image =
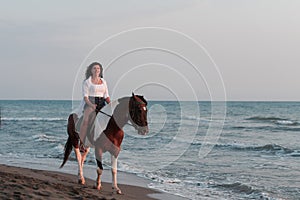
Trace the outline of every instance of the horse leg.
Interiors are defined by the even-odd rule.
[[[86,148],[86,149],[82,155],[81,158],[81,164],[83,170],[83,168],[84,162],[86,158],[88,153],[89,153],[90,147]]]
[[[117,183],[117,157],[116,157],[113,155],[111,155],[111,164],[112,180],[112,186],[113,192],[116,192],[118,194],[122,194],[121,190],[118,188]]]
[[[76,156],[78,164],[78,183],[82,184],[83,185],[85,184],[85,180],[83,174],[82,158],[79,148],[74,148],[74,149]]]
[[[101,177],[103,169],[102,162],[102,150],[103,149],[99,148],[96,147],[95,151],[95,155],[97,163],[97,174],[96,185],[96,189],[99,190],[101,189]]]

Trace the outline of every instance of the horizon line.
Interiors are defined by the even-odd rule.
[[[246,99],[240,100],[234,100],[230,99],[232,100],[213,100],[215,101],[207,100],[201,100],[195,101],[198,102],[300,102],[300,100],[244,100]],[[81,99],[74,99],[76,100],[70,99],[32,99],[28,98],[12,99],[1,99],[0,97],[0,101],[81,101]],[[179,100],[167,99],[147,99],[147,101],[170,101],[174,102]],[[180,100],[180,102],[195,102],[194,100]]]

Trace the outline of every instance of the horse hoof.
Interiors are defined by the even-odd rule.
[[[116,192],[116,194],[123,195],[123,194],[119,188],[114,188],[113,186],[112,190],[113,188],[113,192]]]
[[[97,189],[99,192],[101,189],[101,184],[99,185],[94,185],[94,189]]]
[[[85,179],[83,178],[79,178],[78,181],[79,184],[84,185],[85,183]]]

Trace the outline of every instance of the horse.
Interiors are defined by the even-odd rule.
[[[143,96],[132,94],[132,96],[118,99],[118,103],[113,111],[112,116],[100,110],[97,116],[93,113],[91,113],[95,116],[93,122],[88,131],[87,138],[90,141],[91,145],[95,147],[95,154],[97,165],[97,176],[95,188],[101,191],[101,177],[103,169],[102,162],[102,154],[108,151],[111,155],[112,188],[112,190],[118,194],[122,194],[122,193],[117,184],[117,159],[121,149],[121,146],[124,135],[123,127],[128,124],[134,127],[140,135],[145,135],[149,132],[147,118],[147,102]],[[82,156],[79,147],[80,136],[76,130],[76,123],[80,123],[77,114],[73,113],[69,115],[67,127],[68,137],[64,150],[64,159],[60,167],[61,169],[67,161],[73,147],[74,147],[75,154],[78,162],[78,182],[81,184],[85,184],[85,180],[83,174],[83,165],[86,157],[89,151],[89,148],[82,152]],[[100,133],[96,132],[99,130],[99,121],[98,117],[100,113],[110,117],[105,129]]]

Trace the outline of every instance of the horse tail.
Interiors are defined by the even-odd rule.
[[[70,154],[71,154],[72,150],[72,142],[70,137],[68,137],[68,139],[65,145],[64,150],[64,158],[63,162],[60,167],[61,169],[67,161]]]
[[[64,148],[64,158],[63,162],[60,167],[61,169],[67,161],[70,154],[71,154],[73,147],[73,146],[78,147],[79,136],[75,129],[75,122],[78,119],[76,114],[70,114],[68,120],[67,130],[68,134],[68,138]]]

